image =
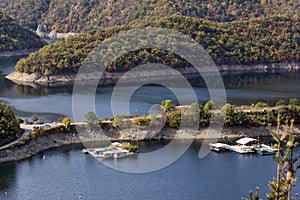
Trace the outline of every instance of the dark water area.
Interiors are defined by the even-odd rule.
[[[94,200],[99,199],[162,199],[170,200],[177,199],[206,200],[210,199],[221,200],[237,200],[243,197],[249,197],[248,192],[258,186],[261,192],[261,197],[265,199],[265,193],[270,192],[267,184],[274,176],[276,171],[275,162],[271,156],[246,155],[242,155],[234,153],[218,153],[212,152],[203,159],[199,159],[198,154],[201,145],[201,141],[195,141],[184,155],[169,166],[160,170],[154,172],[142,174],[132,174],[116,171],[99,162],[89,155],[85,155],[81,153],[78,147],[74,146],[62,148],[45,152],[30,159],[19,163],[0,165],[0,199],[13,200],[17,199],[28,200],[62,199],[67,200],[79,199],[80,196],[84,199]],[[156,142],[140,142],[143,151],[153,151],[153,147],[161,147],[162,143],[158,141]],[[134,162],[130,157],[123,160],[129,165]],[[298,184],[294,191],[300,191],[300,185]],[[300,153],[299,147],[295,153]],[[3,194],[8,191],[8,195]]]

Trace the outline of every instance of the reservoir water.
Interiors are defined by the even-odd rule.
[[[263,194],[269,191],[267,184],[274,176],[276,170],[275,163],[272,156],[244,155],[240,155],[235,153],[228,153],[220,154],[212,152],[203,159],[198,159],[198,152],[201,145],[201,141],[196,141],[183,156],[171,165],[159,171],[143,174],[130,174],[117,171],[109,168],[88,155],[84,155],[79,151],[80,147],[67,147],[49,151],[34,157],[32,159],[13,164],[8,164],[0,165],[0,199],[14,200],[18,199],[23,200],[32,200],[59,199],[70,200],[79,199],[79,195],[84,199],[92,200],[107,199],[164,199],[169,200],[180,199],[200,200],[198,199],[208,200],[212,199],[219,200],[237,200],[243,197],[249,197],[248,190],[254,190],[258,186]],[[160,142],[145,142],[142,144],[143,150],[152,150],[153,145],[157,147],[164,145]],[[123,160],[128,163],[133,162],[130,157]],[[295,190],[299,192],[300,188],[298,184]],[[4,191],[8,191],[8,195],[3,195]],[[300,149],[297,149],[296,153],[300,153]]]
[[[7,102],[15,109],[17,116],[31,118],[32,114],[37,114],[38,116],[47,120],[54,120],[63,116],[73,117],[72,110],[72,94],[73,90],[72,86],[51,87],[31,86],[24,86],[12,83],[11,81],[5,79],[5,75],[13,71],[15,64],[19,58],[1,58],[0,63],[0,100]],[[227,101],[234,104],[246,104],[255,103],[258,101],[264,101],[268,103],[274,103],[280,99],[288,99],[292,97],[300,98],[300,71],[276,71],[274,72],[253,72],[235,73],[233,72],[223,75],[227,98]],[[146,85],[138,89],[132,96],[129,104],[130,110],[130,114],[147,114],[152,105],[156,104],[160,104],[162,100],[171,99],[176,102],[176,98],[170,90],[161,86],[155,85]],[[99,118],[112,117],[111,106],[111,97],[114,88],[110,85],[105,87],[98,87],[95,97],[97,114]],[[203,88],[202,82],[197,79],[191,81],[199,101],[204,103],[209,99],[209,94],[206,88]],[[190,97],[185,95],[185,88],[175,88],[185,97],[186,103],[192,103]],[[121,102],[124,98],[125,94],[118,94],[117,100]]]
[[[202,160],[197,157],[202,141],[195,141],[185,154],[170,166],[155,172],[143,174],[130,174],[116,171],[90,157],[82,154],[79,150],[83,147],[77,146],[66,147],[48,151],[34,157],[32,159],[10,164],[0,164],[0,199],[17,200],[28,200],[61,199],[65,200],[84,199],[173,199],[218,199],[233,200],[248,196],[248,190],[254,190],[256,186],[260,187],[262,196],[265,200],[264,194],[269,191],[267,184],[275,175],[275,166],[272,156],[265,157],[254,155],[247,155],[243,156],[232,153],[217,154],[212,152]],[[64,116],[72,117],[72,87],[41,87],[21,86],[5,79],[4,76],[14,70],[14,65],[19,58],[0,58],[0,101],[4,101],[14,108],[17,115],[30,118],[32,114],[37,114],[41,118],[48,120],[55,120]],[[300,98],[300,71],[282,71],[280,72],[248,73],[237,74],[230,73],[223,76],[228,102],[236,104],[254,103],[258,101],[273,103],[280,99],[287,99],[291,97]],[[135,92],[130,102],[130,114],[146,114],[153,104],[159,104],[162,100],[167,98],[176,99],[168,89],[155,85],[148,85]],[[97,89],[96,100],[97,113],[99,117],[111,117],[110,98],[114,87],[101,87]],[[207,90],[196,80],[191,80],[200,102],[206,102],[209,98]],[[143,151],[151,151],[163,146],[164,142],[144,142],[139,144]],[[300,193],[300,184],[298,183],[295,191]],[[186,99],[187,103],[191,103],[187,95]],[[132,162],[131,157],[124,162]],[[122,95],[118,98],[122,101]],[[300,153],[299,148],[296,153]]]

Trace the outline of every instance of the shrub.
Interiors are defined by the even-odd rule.
[[[285,106],[285,101],[281,99],[280,100],[276,102],[276,106]]]
[[[91,112],[88,112],[85,116],[86,119],[88,124],[97,124],[98,123],[98,119],[95,112],[89,111]]]
[[[296,98],[290,98],[289,101],[289,105],[292,106],[299,106],[299,100]]]
[[[147,116],[142,116],[140,117],[134,118],[133,120],[133,124],[140,126],[146,126],[150,125],[151,122],[151,118],[150,120]]]
[[[130,152],[136,152],[140,149],[139,148],[137,145],[133,145],[129,143],[123,143],[122,145],[122,149],[125,149],[129,151]]]
[[[65,126],[67,129],[71,123],[71,122],[70,118],[67,117],[63,119],[62,122]]]
[[[259,102],[256,103],[254,107],[257,108],[261,108],[268,107],[268,104],[264,102],[259,101]]]
[[[174,105],[171,100],[168,99],[161,102],[161,109],[168,110],[169,110],[174,107]]]
[[[211,110],[215,104],[215,102],[211,100],[209,100],[209,102],[208,100],[204,106],[204,110]]]
[[[170,112],[167,114],[167,118],[169,126],[172,128],[179,128],[181,120],[181,112],[180,110],[177,110]]]

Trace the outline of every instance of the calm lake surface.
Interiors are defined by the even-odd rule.
[[[130,174],[117,171],[109,168],[92,157],[81,153],[76,147],[61,148],[57,150],[52,150],[36,156],[31,159],[15,164],[10,164],[0,165],[0,199],[15,200],[15,199],[26,200],[34,200],[57,199],[72,200],[81,198],[90,200],[107,199],[151,199],[155,200],[160,199],[172,200],[176,199],[207,200],[237,200],[244,196],[248,198],[248,190],[254,190],[256,186],[260,186],[261,195],[269,191],[268,187],[266,183],[273,178],[276,170],[274,161],[271,156],[245,155],[241,155],[234,153],[222,153],[220,154],[212,152],[203,159],[198,159],[198,152],[201,145],[201,141],[195,141],[185,154],[171,165],[161,170],[155,172],[143,174]],[[163,146],[162,142],[145,142],[140,144],[143,151],[153,150],[153,146]],[[116,162],[126,162],[129,164],[139,157],[135,158],[130,157]],[[299,183],[294,191],[300,191]],[[9,191],[8,195],[3,195],[4,191]],[[300,153],[299,148],[296,153]]]
[[[6,74],[13,72],[15,64],[19,58],[0,58],[0,100],[7,102],[15,109],[17,116],[31,118],[32,114],[36,114],[41,118],[48,120],[55,120],[64,116],[73,118],[72,109],[72,97],[73,87],[69,86],[59,87],[42,87],[38,86],[34,87],[15,84],[4,78]],[[274,72],[256,73],[250,72],[235,74],[237,73],[229,73],[223,76],[226,92],[228,102],[236,104],[246,104],[255,103],[258,101],[264,101],[268,103],[273,103],[281,99],[287,99],[291,97],[295,97],[300,98],[300,71],[282,71],[280,72]],[[147,114],[152,105],[157,104],[166,99],[171,99],[176,103],[176,98],[172,92],[168,89],[157,85],[148,85],[140,88],[133,94],[129,103],[129,109],[131,114]],[[112,86],[98,87],[95,97],[97,114],[99,118],[112,117],[111,104],[111,98],[113,90]],[[190,81],[194,88],[199,101],[205,103],[209,98],[209,93],[200,79],[195,79]],[[189,104],[193,100],[187,95],[185,95],[185,88],[176,88],[176,90],[185,97],[185,103]],[[124,87],[124,93],[117,94],[117,102],[123,102],[128,88]],[[120,113],[123,114],[129,114],[129,113]]]
[[[168,167],[155,172],[144,174],[129,174],[116,171],[98,163],[95,159],[80,152],[81,147],[75,146],[48,151],[31,159],[17,163],[0,165],[0,199],[18,200],[53,199],[64,199],[68,200],[79,199],[79,195],[84,199],[203,199],[240,199],[244,196],[248,197],[248,190],[254,190],[257,185],[261,188],[261,195],[269,191],[266,184],[275,174],[274,162],[272,156],[264,157],[253,155],[242,156],[234,153],[217,154],[213,152],[203,159],[198,159],[198,152],[202,143],[199,141],[194,143],[184,155],[174,163]],[[55,120],[67,116],[72,117],[72,87],[34,87],[17,85],[5,79],[5,75],[13,71],[15,64],[19,58],[0,58],[0,101],[4,101],[14,108],[17,115],[24,118],[31,118],[33,113],[46,120]],[[282,71],[280,72],[228,74],[223,76],[228,102],[236,104],[247,104],[262,101],[273,103],[280,99],[287,99],[291,97],[300,98],[300,71]],[[176,97],[168,89],[155,85],[148,85],[138,89],[133,95],[129,104],[130,108],[130,114],[147,114],[152,104],[159,104],[163,100],[169,98],[175,101]],[[111,117],[110,98],[114,87],[98,87],[96,97],[96,107],[98,117]],[[201,81],[196,79],[191,81],[200,102],[208,101],[209,96]],[[165,145],[160,142],[146,142],[140,144],[143,151],[151,151]],[[184,94],[186,88],[176,88]],[[119,94],[118,101],[122,101],[123,94]],[[186,103],[191,103],[189,97],[186,95]],[[295,191],[300,192],[299,182]],[[131,162],[131,159],[127,159],[123,162]],[[6,190],[8,195],[3,195]]]

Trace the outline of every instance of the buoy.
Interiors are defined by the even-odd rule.
[[[5,193],[4,191],[4,195],[8,195],[8,194],[7,190]]]
[[[82,197],[83,196],[79,195],[79,199],[82,199]]]

